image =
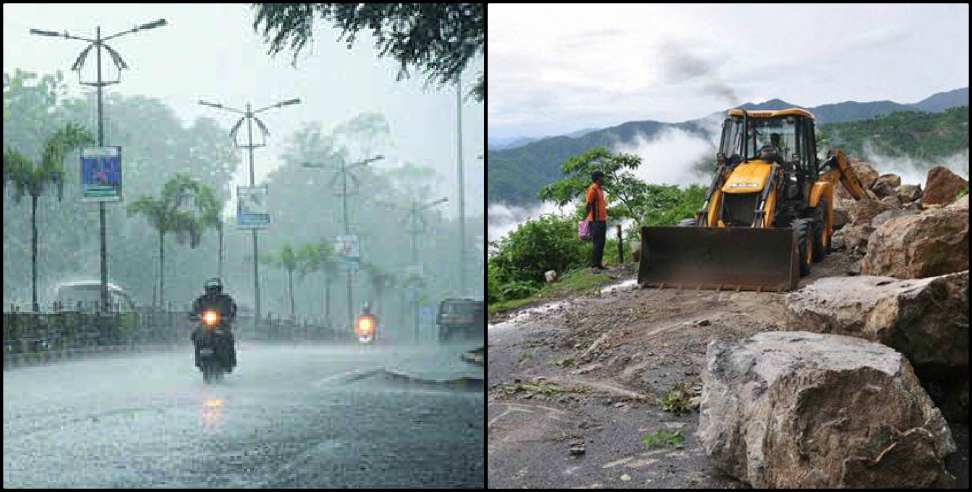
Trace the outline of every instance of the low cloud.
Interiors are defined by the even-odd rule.
[[[551,214],[566,216],[572,208],[572,204],[562,208],[551,202],[543,202],[535,207],[520,207],[507,205],[500,203],[490,204],[488,208],[487,242],[491,243],[501,239],[521,224],[529,220],[537,218],[543,215]]]
[[[719,131],[721,124],[721,118],[711,117],[701,121],[705,136],[679,128],[669,127],[650,137],[639,135],[629,142],[614,144],[612,151],[634,154],[641,158],[642,165],[633,172],[638,178],[650,184],[660,184],[686,186],[692,184],[706,184],[712,176],[700,175],[695,169],[696,164],[706,159],[714,159],[717,151]]]
[[[899,156],[895,157],[884,155],[874,149],[870,142],[865,142],[862,151],[863,160],[871,164],[880,174],[895,174],[901,177],[902,184],[914,184],[921,185],[924,189],[928,169],[935,166],[944,166],[967,180],[969,179],[969,150],[965,149],[949,156],[935,159],[917,159],[907,156]]]

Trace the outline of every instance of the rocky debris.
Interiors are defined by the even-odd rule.
[[[832,247],[840,250],[839,246],[850,252],[863,254],[866,250],[869,238],[875,229],[868,224],[853,224],[844,227],[840,230],[834,233],[832,240]]]
[[[901,354],[888,347],[858,338],[802,332],[764,332],[741,341],[713,340],[707,347],[698,436],[707,454],[721,470],[757,488],[938,487],[951,485],[952,478],[944,467],[944,457],[957,449],[946,422],[920,385],[909,362]]]
[[[922,195],[922,189],[920,185],[905,184],[900,186],[897,191],[897,195],[903,203],[911,202],[919,199]]]
[[[820,279],[786,296],[786,326],[788,330],[836,334],[858,337],[887,345],[902,353],[916,366],[931,364],[959,369],[967,368],[969,343],[968,316],[969,301],[967,295],[969,273],[965,272],[923,279],[905,280],[867,275],[850,278],[844,277],[829,277]]]
[[[893,209],[902,207],[902,203],[900,199],[895,192],[892,194],[881,198],[880,202],[887,205]]]
[[[786,296],[786,329],[854,336],[885,344],[904,354],[912,364],[924,388],[949,420],[966,420],[968,413],[969,298],[968,294],[969,272],[965,272],[915,280],[900,280],[888,277],[863,276],[854,278],[838,277],[824,278]]]
[[[897,192],[897,188],[901,185],[901,180],[899,176],[894,174],[884,174],[877,178],[870,188],[880,198],[892,196],[896,196]]]
[[[879,226],[888,220],[898,217],[910,215],[915,215],[920,212],[919,210],[902,208],[893,208],[880,213],[871,220],[871,226],[875,228]]]
[[[967,193],[966,195],[950,204],[945,208],[954,209],[959,209],[963,210],[968,211],[969,207],[969,197]]]
[[[861,272],[871,275],[880,275],[901,278],[921,278],[969,270],[969,218],[967,209],[955,208],[936,208],[922,213],[891,218],[878,225],[868,240],[867,249]]]
[[[850,222],[850,215],[849,211],[845,208],[837,208],[836,205],[833,211],[833,219],[832,226],[834,231],[838,230]]]
[[[852,169],[865,189],[870,189],[875,182],[879,179],[879,174],[876,169],[866,162],[851,158],[850,161],[850,165]]]
[[[942,166],[936,166],[928,171],[924,192],[921,198],[922,205],[943,204],[941,205],[952,203],[956,198],[960,191],[968,186],[968,181],[957,175],[947,168]]]
[[[892,206],[877,200],[867,199],[863,199],[854,203],[850,210],[851,219],[853,224],[862,225],[869,225],[872,218],[880,213],[891,209]]]
[[[546,283],[552,283],[556,281],[557,277],[557,272],[553,270],[549,270],[544,273]]]

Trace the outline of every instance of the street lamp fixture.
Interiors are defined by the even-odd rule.
[[[120,82],[121,70],[129,67],[121,57],[119,53],[104,42],[140,30],[151,29],[162,26],[167,25],[165,19],[160,19],[153,22],[143,24],[127,31],[123,31],[106,37],[101,36],[100,26],[96,26],[96,37],[92,39],[71,35],[65,30],[63,34],[52,31],[36,29],[29,29],[30,34],[35,35],[53,37],[60,37],[88,42],[88,46],[80,52],[70,70],[77,70],[80,84],[97,87],[98,134],[98,147],[104,147],[104,141],[102,99],[103,87]],[[106,210],[104,202],[99,202],[100,244],[100,271],[101,309],[106,312],[110,310],[109,296],[107,284]],[[88,54],[95,47],[97,66],[97,80],[93,82],[82,82],[81,77],[81,69]],[[119,71],[117,79],[112,81],[102,81],[101,53],[102,49],[108,52]]]
[[[238,148],[244,148],[248,149],[250,165],[250,187],[255,186],[255,178],[253,148],[266,146],[266,138],[269,134],[267,127],[260,119],[254,116],[257,113],[269,109],[300,103],[299,97],[276,103],[254,111],[250,103],[246,103],[246,109],[242,110],[225,106],[220,103],[216,103],[199,100],[198,104],[243,115],[230,130],[230,136]],[[257,234],[255,227],[252,231],[253,248],[254,300],[255,309],[254,328],[258,325],[261,314],[261,300],[259,284],[259,260]],[[236,136],[244,121],[247,121],[248,145],[243,145],[237,142]],[[252,137],[252,121],[256,121],[263,138],[261,144],[254,144]]]

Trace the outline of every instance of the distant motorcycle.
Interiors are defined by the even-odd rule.
[[[376,339],[377,319],[373,314],[360,315],[356,320],[355,325],[355,335],[359,342],[363,344],[374,344]]]
[[[227,336],[226,329],[222,324],[222,316],[217,310],[206,310],[200,315],[190,315],[190,319],[201,321],[200,329],[193,340],[198,352],[199,369],[202,371],[205,384],[220,380],[229,369],[225,364],[227,356],[226,345],[229,341]]]

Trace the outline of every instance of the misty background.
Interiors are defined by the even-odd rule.
[[[352,49],[336,40],[339,33],[317,19],[313,38],[292,67],[290,52],[270,57],[261,35],[253,31],[254,13],[248,4],[161,4],[45,5],[4,4],[4,144],[38,160],[43,137],[55,126],[73,120],[96,132],[97,118],[94,88],[78,85],[78,74],[68,69],[86,43],[28,34],[32,27],[93,38],[98,24],[104,36],[164,17],[166,26],[121,37],[110,44],[129,63],[118,84],[104,89],[105,145],[122,145],[124,201],[107,205],[108,279],[129,291],[139,305],[150,305],[157,296],[158,235],[144,217],[127,215],[126,206],[141,195],[157,196],[164,182],[181,171],[211,187],[224,205],[224,282],[242,308],[253,308],[252,250],[250,232],[235,229],[235,186],[249,184],[249,163],[245,154],[234,148],[228,132],[239,116],[196,104],[201,99],[242,109],[248,101],[256,108],[297,97],[302,103],[260,113],[270,132],[266,147],[254,150],[256,182],[270,184],[271,228],[260,233],[260,256],[278,254],[288,245],[295,248],[343,233],[340,201],[329,172],[299,166],[343,151],[349,162],[380,153],[386,158],[356,172],[362,186],[349,200],[352,230],[362,237],[362,259],[375,269],[354,274],[355,311],[365,299],[394,315],[404,315],[406,300],[377,274],[403,276],[411,255],[405,210],[413,199],[427,202],[444,196],[449,202],[423,212],[427,229],[418,242],[426,279],[420,302],[428,306],[457,291],[458,221],[456,162],[457,96],[455,86],[426,87],[422,75],[396,82],[399,63],[378,56],[369,33],[362,31]],[[57,282],[99,279],[98,205],[81,203],[77,157],[65,159],[66,178],[63,202],[50,190],[38,200],[38,282],[40,303],[50,305]],[[462,142],[465,181],[466,285],[481,293],[484,219],[483,104],[466,97],[484,63],[480,55],[468,65],[463,75]],[[171,235],[165,236],[165,299],[181,309],[202,292],[202,281],[217,274],[217,234],[207,229],[197,249],[180,243]],[[30,198],[16,203],[11,185],[4,187],[4,303],[30,304]],[[268,263],[260,266],[263,311],[278,317],[290,315],[288,271]],[[322,293],[329,275],[294,273],[297,317],[323,317]],[[333,281],[330,312],[345,313],[343,270]],[[94,79],[96,63],[92,52],[80,76],[86,81]],[[118,76],[111,62],[103,60],[106,81]],[[396,207],[378,207],[377,199]]]
[[[643,160],[635,175],[650,184],[707,185],[720,131],[725,109],[739,106],[755,109],[794,105],[814,110],[820,127],[828,123],[852,121],[902,110],[937,111],[968,104],[968,5],[574,5],[498,5],[490,7],[489,38],[489,154],[488,241],[495,241],[525,219],[559,211],[553,205],[536,201],[536,189],[556,179],[562,159],[597,145],[605,145],[610,151],[636,154]],[[903,183],[923,184],[928,167],[941,164],[968,178],[968,147],[931,158],[892,153],[867,140],[852,156],[872,163],[883,173],[900,174]],[[795,18],[804,28],[762,32],[741,26],[779,25]],[[841,143],[839,129],[834,129],[834,143]],[[933,24],[936,36],[924,35]]]

